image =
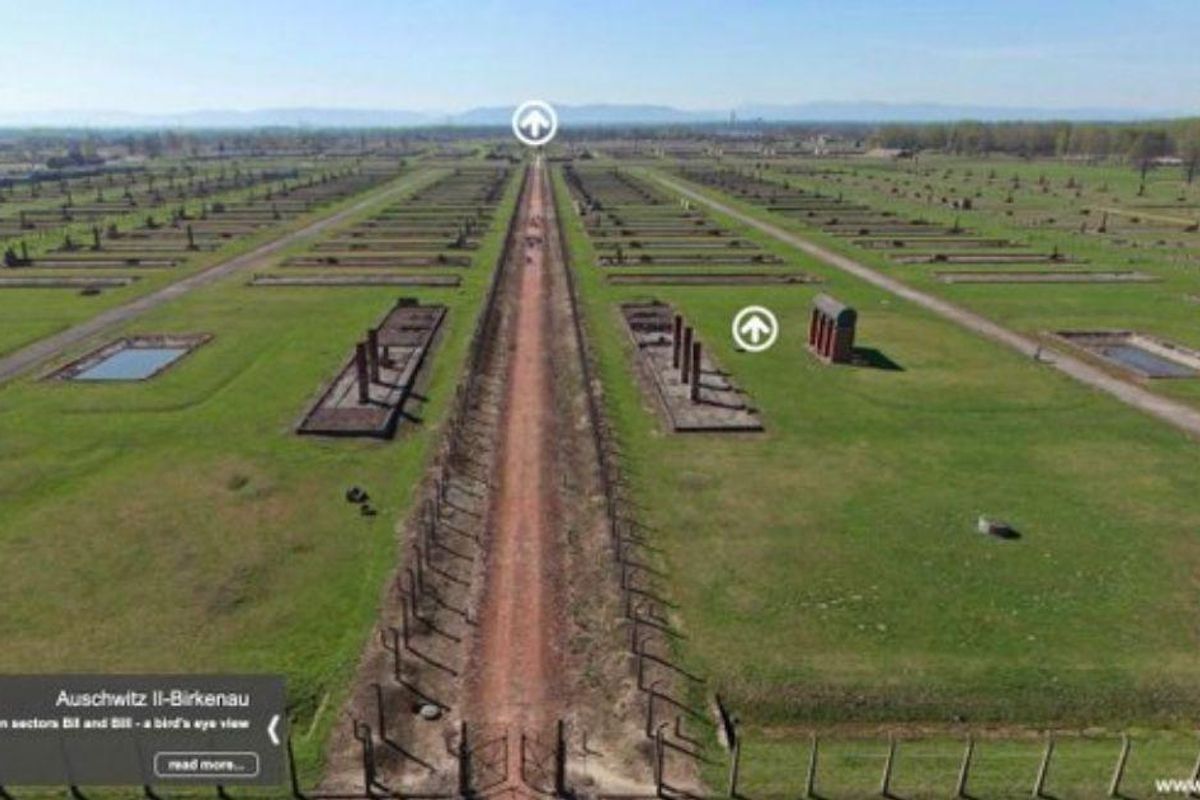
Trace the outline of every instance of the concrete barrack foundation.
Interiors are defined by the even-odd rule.
[[[461,285],[461,277],[457,275],[404,275],[372,273],[368,274],[321,274],[304,275],[280,274],[256,274],[247,285],[258,287],[330,287],[401,286],[455,287]]]
[[[639,366],[651,386],[674,432],[744,432],[761,431],[763,426],[757,410],[750,405],[744,392],[737,388],[706,351],[694,329],[668,305],[659,302],[623,303],[620,310],[637,351]]]
[[[1050,283],[1092,284],[1109,283],[1135,283],[1158,282],[1160,278],[1149,274],[1131,270],[1030,270],[980,271],[960,270],[958,271],[934,271],[935,278],[944,283],[960,284],[971,283],[1007,284]]]
[[[176,348],[184,350],[186,356],[214,338],[209,333],[199,334],[138,334],[119,338],[92,350],[43,376],[43,380],[73,380],[96,365],[125,350]],[[163,367],[135,380],[147,380],[176,365],[180,359],[176,358],[166,363]]]
[[[320,394],[295,429],[300,434],[386,438],[393,436],[405,405],[411,396],[418,377],[446,313],[445,307],[440,305],[422,306],[414,300],[401,298],[375,327],[368,329],[365,339],[356,343],[354,353]]]
[[[798,272],[777,273],[747,272],[736,273],[726,272],[700,272],[690,273],[668,272],[636,273],[606,273],[605,278],[608,283],[622,285],[670,285],[693,286],[756,285],[770,284],[775,285],[803,285],[823,282],[820,277]]]
[[[1055,339],[1069,345],[1074,349],[1134,377],[1142,379],[1185,378],[1200,378],[1200,352],[1165,339],[1138,331],[1124,330],[1064,330],[1051,333]]]

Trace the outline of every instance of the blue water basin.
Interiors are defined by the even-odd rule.
[[[1106,345],[1098,348],[1100,353],[1107,358],[1131,368],[1149,377],[1187,377],[1196,375],[1196,371],[1185,365],[1131,344],[1120,344],[1116,345]]]
[[[138,380],[148,378],[186,354],[189,349],[184,347],[161,347],[151,348],[129,347],[116,352],[94,365],[74,376],[75,380],[105,381]]]

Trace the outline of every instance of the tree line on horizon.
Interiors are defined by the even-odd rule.
[[[917,150],[932,150],[955,154],[976,156],[997,153],[1027,158],[1040,157],[1074,157],[1095,160],[1122,160],[1144,171],[1166,158],[1179,158],[1191,183],[1200,167],[1200,117],[1156,122],[1128,123],[1030,122],[991,122],[967,121],[948,123],[918,123],[886,124],[879,127],[871,137],[872,144],[881,147]]]

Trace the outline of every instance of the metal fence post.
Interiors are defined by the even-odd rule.
[[[894,736],[889,736],[887,755],[885,761],[881,778],[880,789],[880,795],[885,798],[892,797],[890,787],[893,771],[897,745],[896,740]]]
[[[287,756],[291,791],[294,800],[306,800],[306,797],[301,788],[298,772],[294,755],[294,748],[289,725],[289,734],[286,741],[286,752]]]
[[[458,778],[458,793],[460,797],[467,798],[471,796],[470,783],[470,753],[468,743],[468,730],[467,723],[464,719],[460,724],[460,732],[458,748],[459,763]]]
[[[804,799],[809,800],[816,797],[816,785],[818,762],[819,740],[815,732],[812,736],[810,755],[806,778]]]
[[[661,729],[655,731],[654,736],[655,749],[654,772],[655,789],[656,797],[661,798],[666,798],[664,782],[665,760],[665,751],[662,732]]]
[[[955,800],[964,800],[968,797],[967,788],[974,750],[974,740],[972,736],[968,736],[964,751],[963,758],[960,767],[956,784],[955,795]]]
[[[565,724],[560,718],[557,722],[556,739],[554,784],[556,797],[565,798],[569,796],[566,783],[567,754]]]
[[[742,749],[741,736],[734,737],[731,749],[731,757],[729,770],[727,794],[729,798],[738,798],[738,785],[740,773],[741,747]]]
[[[1117,798],[1121,797],[1120,789],[1131,747],[1131,741],[1128,734],[1122,734],[1121,746],[1118,757],[1112,776],[1109,788],[1108,796],[1111,798]]]
[[[1047,738],[1046,746],[1036,775],[1031,797],[1039,799],[1045,797],[1044,790],[1054,749],[1054,739],[1051,733]]]

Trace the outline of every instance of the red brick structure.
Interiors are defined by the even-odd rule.
[[[857,311],[826,294],[820,294],[814,299],[809,331],[808,347],[817,357],[828,363],[848,363],[852,360],[857,316]]]

